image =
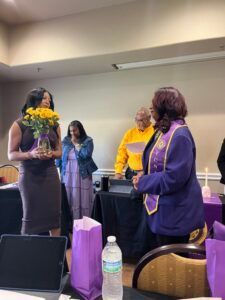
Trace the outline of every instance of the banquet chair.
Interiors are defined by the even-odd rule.
[[[19,172],[18,168],[13,165],[7,164],[0,166],[0,177],[4,177],[6,179],[6,183],[12,183],[18,181]]]
[[[171,245],[161,246],[149,252],[142,257],[135,268],[132,281],[132,287],[144,291],[163,294],[169,296],[180,298],[206,297],[210,295],[210,291],[207,278],[206,266],[205,249],[203,246],[192,244],[173,244]],[[178,253],[187,254],[191,254],[193,258],[187,258],[176,254]]]

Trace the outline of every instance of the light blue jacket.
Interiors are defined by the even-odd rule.
[[[70,137],[67,136],[63,139],[62,144],[62,159],[57,159],[56,162],[56,166],[60,168],[62,178],[65,175],[66,167],[68,159],[68,156],[71,149],[74,148],[76,157],[78,162],[79,170],[80,175],[83,179],[89,176],[95,171],[98,169],[98,168],[92,158],[93,148],[94,150],[93,140],[91,137],[87,136],[85,140],[82,142],[80,150],[78,151],[72,143]]]

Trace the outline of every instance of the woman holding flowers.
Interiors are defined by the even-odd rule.
[[[50,231],[51,235],[60,235],[60,221],[61,199],[60,181],[54,160],[61,157],[62,152],[61,147],[61,139],[60,128],[58,124],[59,115],[54,112],[54,105],[52,96],[45,88],[39,88],[33,90],[28,93],[26,102],[22,109],[22,117],[14,122],[11,127],[9,132],[8,155],[9,160],[14,161],[21,161],[20,165],[19,188],[23,205],[23,215],[21,232],[24,234],[36,234]],[[46,147],[44,148],[40,141],[44,141]]]
[[[78,219],[84,216],[90,216],[92,207],[93,199],[93,192],[92,173],[97,170],[97,167],[93,160],[92,155],[94,147],[93,139],[87,135],[83,126],[79,121],[76,120],[69,123],[67,135],[63,140],[62,144],[63,148],[62,160],[57,160],[57,166],[60,167],[62,180],[65,184],[67,192],[68,200],[72,215],[74,219]]]

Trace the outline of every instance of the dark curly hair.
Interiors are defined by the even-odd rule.
[[[35,89],[34,89],[29,92],[27,96],[26,101],[22,109],[22,113],[23,117],[26,113],[26,110],[30,107],[37,108],[38,106],[41,102],[44,96],[44,94],[46,91],[49,95],[51,100],[50,103],[50,109],[54,110],[54,106],[53,97],[51,93],[47,90],[44,88],[40,87]]]
[[[183,122],[185,123],[184,118],[186,117],[187,113],[187,109],[184,96],[179,92],[179,90],[173,87],[164,87],[159,89],[155,92],[154,97],[152,101],[153,108],[156,113],[157,113],[159,118],[156,121],[155,127],[164,133],[168,132],[168,129],[169,131],[171,125],[171,121],[179,119],[184,121]]]

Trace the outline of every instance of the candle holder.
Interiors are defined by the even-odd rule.
[[[211,190],[209,186],[208,185],[208,168],[205,168],[205,184],[202,188],[202,194],[203,198],[210,198],[211,196]]]
[[[202,189],[202,194],[203,198],[210,198],[211,196],[211,190],[209,186],[203,186]]]

